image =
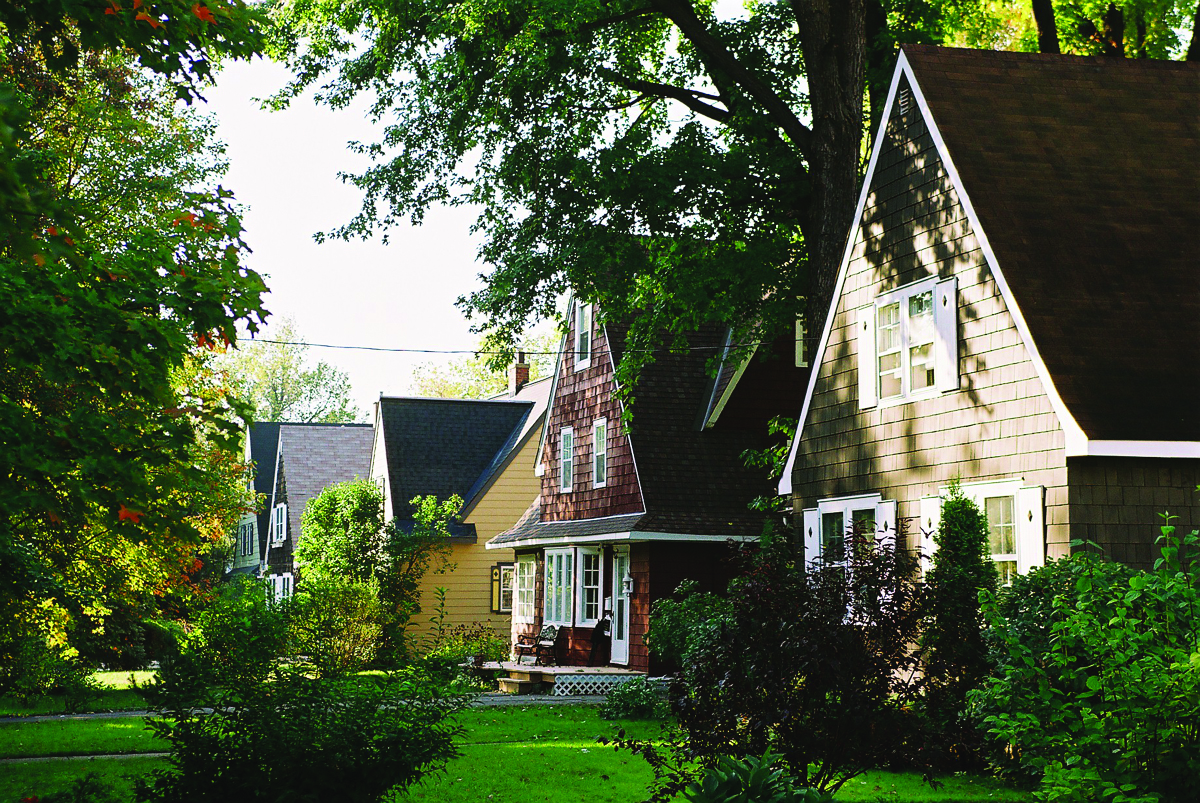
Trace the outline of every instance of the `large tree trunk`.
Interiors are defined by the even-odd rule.
[[[1056,54],[1061,52],[1057,31],[1054,10],[1051,0],[1032,0],[1032,9],[1038,34],[1039,51],[1043,53],[1052,53]]]
[[[866,48],[864,0],[792,0],[798,20],[812,112],[812,144],[808,155],[813,191],[804,231],[810,266],[810,292],[806,307],[810,333],[820,333],[832,298],[837,272],[857,200],[859,157],[862,137],[863,89]]]
[[[1186,56],[1186,60],[1191,61],[1200,61],[1200,3],[1198,3],[1196,12],[1193,19],[1192,34],[1192,38]]]

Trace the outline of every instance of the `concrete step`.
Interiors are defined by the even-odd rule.
[[[508,677],[498,679],[499,691],[509,694],[528,694],[540,689],[541,683],[538,681]]]

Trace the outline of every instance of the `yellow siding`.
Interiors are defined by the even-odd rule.
[[[516,457],[506,468],[465,520],[475,525],[478,538],[476,544],[456,544],[452,546],[451,571],[427,574],[421,585],[421,612],[409,628],[409,635],[417,644],[430,633],[430,619],[436,611],[437,600],[433,589],[446,587],[447,626],[489,621],[499,635],[508,636],[511,616],[491,613],[491,568],[495,563],[512,562],[514,558],[512,550],[487,550],[485,544],[494,536],[512,527],[532,503],[540,491],[540,480],[534,473],[536,452],[541,433],[540,426],[528,439]]]

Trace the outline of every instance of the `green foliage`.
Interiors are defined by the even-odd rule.
[[[384,499],[382,490],[370,480],[360,479],[328,486],[307,503],[301,521],[301,537],[295,551],[295,560],[305,582],[318,576],[340,578],[362,583],[376,582],[385,571],[388,541],[391,534],[384,517]]]
[[[462,733],[452,717],[470,698],[446,696],[435,684],[414,674],[377,677],[311,678],[285,668],[270,682],[239,686],[215,697],[207,693],[196,696],[190,706],[170,709],[165,718],[150,722],[154,732],[171,743],[171,770],[157,772],[138,786],[139,801],[203,803],[262,800],[347,801],[351,803],[375,803],[390,789],[405,789],[426,773],[440,769],[458,753],[452,740]]]
[[[971,696],[975,711],[997,742],[996,762],[1006,772],[1040,781],[1039,798],[1052,801],[1110,800],[1114,803],[1191,801],[1200,764],[1200,592],[1197,581],[1200,534],[1177,535],[1170,523],[1163,526],[1159,544],[1162,555],[1153,571],[1137,571],[1106,561],[1089,550],[1016,578],[1010,588],[989,599],[985,608],[998,666],[996,676]]]
[[[690,659],[689,648],[706,643],[728,623],[732,616],[732,605],[728,600],[717,594],[698,592],[696,580],[685,580],[679,585],[672,598],[663,598],[654,602],[651,611],[648,631],[644,637],[645,643],[655,657],[673,666],[680,666]]]
[[[662,687],[643,676],[637,676],[620,684],[609,691],[599,710],[602,717],[606,719],[664,719],[669,713],[666,697]]]
[[[89,773],[83,777],[75,779],[68,790],[43,796],[36,799],[40,803],[125,803],[125,799],[118,791],[114,785],[106,781],[97,773]]]
[[[444,363],[427,362],[413,367],[410,383],[410,391],[413,395],[442,398],[489,398],[507,392],[509,385],[508,374],[496,366],[496,361],[491,354],[478,353],[470,356],[456,358]],[[530,371],[528,381],[534,381],[550,375],[555,366],[555,359],[561,343],[562,333],[557,327],[541,326],[534,331],[525,333],[519,349],[526,354]],[[478,345],[480,352],[487,350],[488,344],[482,340]]]
[[[311,661],[320,677],[330,677],[352,673],[365,667],[372,661],[380,646],[383,629],[383,611],[373,586],[336,576],[318,575],[306,578],[296,593],[285,604],[287,624],[293,650]]]
[[[502,661],[507,659],[509,654],[509,638],[498,634],[490,622],[475,622],[443,628],[419,662],[436,677],[450,678],[462,674],[462,665],[471,663],[478,657],[486,661]]]
[[[408,515],[412,517],[407,522],[395,522],[387,546],[388,571],[380,577],[380,596],[388,611],[387,640],[390,649],[397,653],[404,649],[403,641],[404,629],[414,616],[420,613],[420,582],[427,572],[445,570],[451,552],[449,526],[456,520],[463,503],[461,497],[453,495],[442,502],[431,495],[410,500]]]
[[[984,623],[979,601],[981,594],[994,595],[998,581],[989,546],[988,520],[972,501],[963,495],[960,485],[954,482],[942,504],[941,522],[935,537],[937,548],[926,578],[928,615],[920,638],[926,685],[920,708],[931,721],[933,732],[939,734],[945,759],[966,761],[978,754],[980,735],[975,725],[964,718],[967,692],[977,687],[990,674],[991,664],[983,633]]]
[[[795,789],[778,757],[767,753],[760,757],[750,756],[740,759],[722,757],[715,767],[707,768],[700,779],[684,791],[683,797],[691,803],[832,803],[832,794],[809,788]]]
[[[889,536],[852,549],[846,562],[800,565],[783,539],[768,539],[758,548],[742,553],[743,571],[729,584],[729,612],[713,626],[694,627],[695,642],[684,646],[682,670],[670,687],[671,709],[683,731],[676,748],[629,745],[652,761],[658,778],[653,801],[666,801],[696,779],[693,759],[710,768],[723,756],[742,758],[774,752],[798,784],[832,792],[865,770],[907,754],[918,724],[910,709],[919,689],[913,645],[921,619],[921,588],[914,582],[915,558]]]
[[[292,318],[286,317],[272,327],[265,337],[275,342],[245,341],[225,356],[221,364],[229,372],[241,398],[251,407],[253,420],[298,422],[351,423],[360,419],[359,412],[353,408],[350,399],[351,387],[348,375],[322,360],[310,367],[306,356],[308,349]]]
[[[781,416],[773,416],[767,423],[767,433],[769,438],[774,439],[774,445],[760,450],[746,450],[740,456],[746,467],[765,470],[769,479],[775,482],[781,478],[786,467],[791,443],[795,435],[798,424],[797,420]],[[784,510],[790,503],[791,499],[775,494],[756,497],[750,504],[750,508],[766,512],[774,512]]]

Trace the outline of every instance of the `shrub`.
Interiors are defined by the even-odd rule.
[[[375,803],[389,790],[406,788],[427,772],[439,769],[458,754],[452,740],[463,732],[453,721],[453,715],[470,701],[468,697],[449,696],[429,680],[412,674],[380,677],[311,678],[284,667],[275,679],[221,691],[193,684],[190,688],[204,692],[193,696],[189,705],[173,708],[166,718],[151,721],[151,729],[170,743],[172,768],[138,781],[138,800],[170,803],[225,803],[229,801],[301,800],[316,803]]]
[[[941,522],[935,537],[937,548],[927,578],[927,615],[920,641],[926,685],[920,707],[935,741],[933,747],[940,761],[975,762],[982,747],[982,733],[965,715],[967,692],[979,686],[990,673],[991,665],[983,633],[984,623],[979,601],[981,592],[994,594],[997,587],[997,573],[989,549],[989,530],[986,518],[971,500],[965,497],[957,482],[951,485],[949,496],[943,501]]]
[[[125,798],[114,785],[106,781],[97,773],[93,772],[74,780],[68,790],[50,794],[33,799],[41,803],[125,803]]]
[[[622,683],[609,691],[599,710],[602,717],[606,719],[663,719],[670,713],[665,696],[659,685],[642,676],[638,676]]]
[[[646,645],[655,656],[671,667],[679,668],[687,658],[689,646],[705,642],[707,637],[730,618],[731,606],[727,599],[717,594],[696,592],[698,585],[695,580],[685,580],[677,588],[673,598],[663,598],[653,603],[648,630],[644,638]]]
[[[1194,799],[1194,782],[1200,770],[1200,654],[1197,650],[1200,607],[1195,561],[1200,535],[1178,536],[1168,523],[1159,539],[1162,556],[1152,572],[1133,571],[1086,551],[1015,579],[1011,589],[1001,591],[985,608],[998,666],[997,676],[971,695],[974,710],[997,740],[995,761],[1004,771],[1040,781],[1039,797],[1046,800],[1183,801]]]
[[[264,680],[269,676],[286,647],[286,628],[281,608],[275,601],[266,583],[260,580],[242,577],[222,587],[212,602],[196,618],[192,632],[184,636],[183,644],[177,644],[165,654],[162,663],[165,670],[181,660],[196,664],[203,669],[208,682],[218,686],[231,687]]]
[[[379,649],[382,635],[383,610],[373,587],[341,578],[319,575],[305,580],[297,592],[284,603],[288,632],[293,650],[309,659],[320,675],[329,676],[354,672],[368,665]]]
[[[443,674],[455,674],[460,666],[479,655],[486,661],[503,661],[509,656],[509,640],[496,633],[490,622],[473,622],[475,623],[455,625],[442,629],[440,635],[423,658],[423,663],[432,671]]]
[[[706,769],[701,778],[683,791],[683,797],[691,803],[831,803],[833,795],[810,788],[795,788],[785,770],[779,765],[778,756],[767,754],[760,758],[752,756],[741,759],[723,757],[716,766]]]

